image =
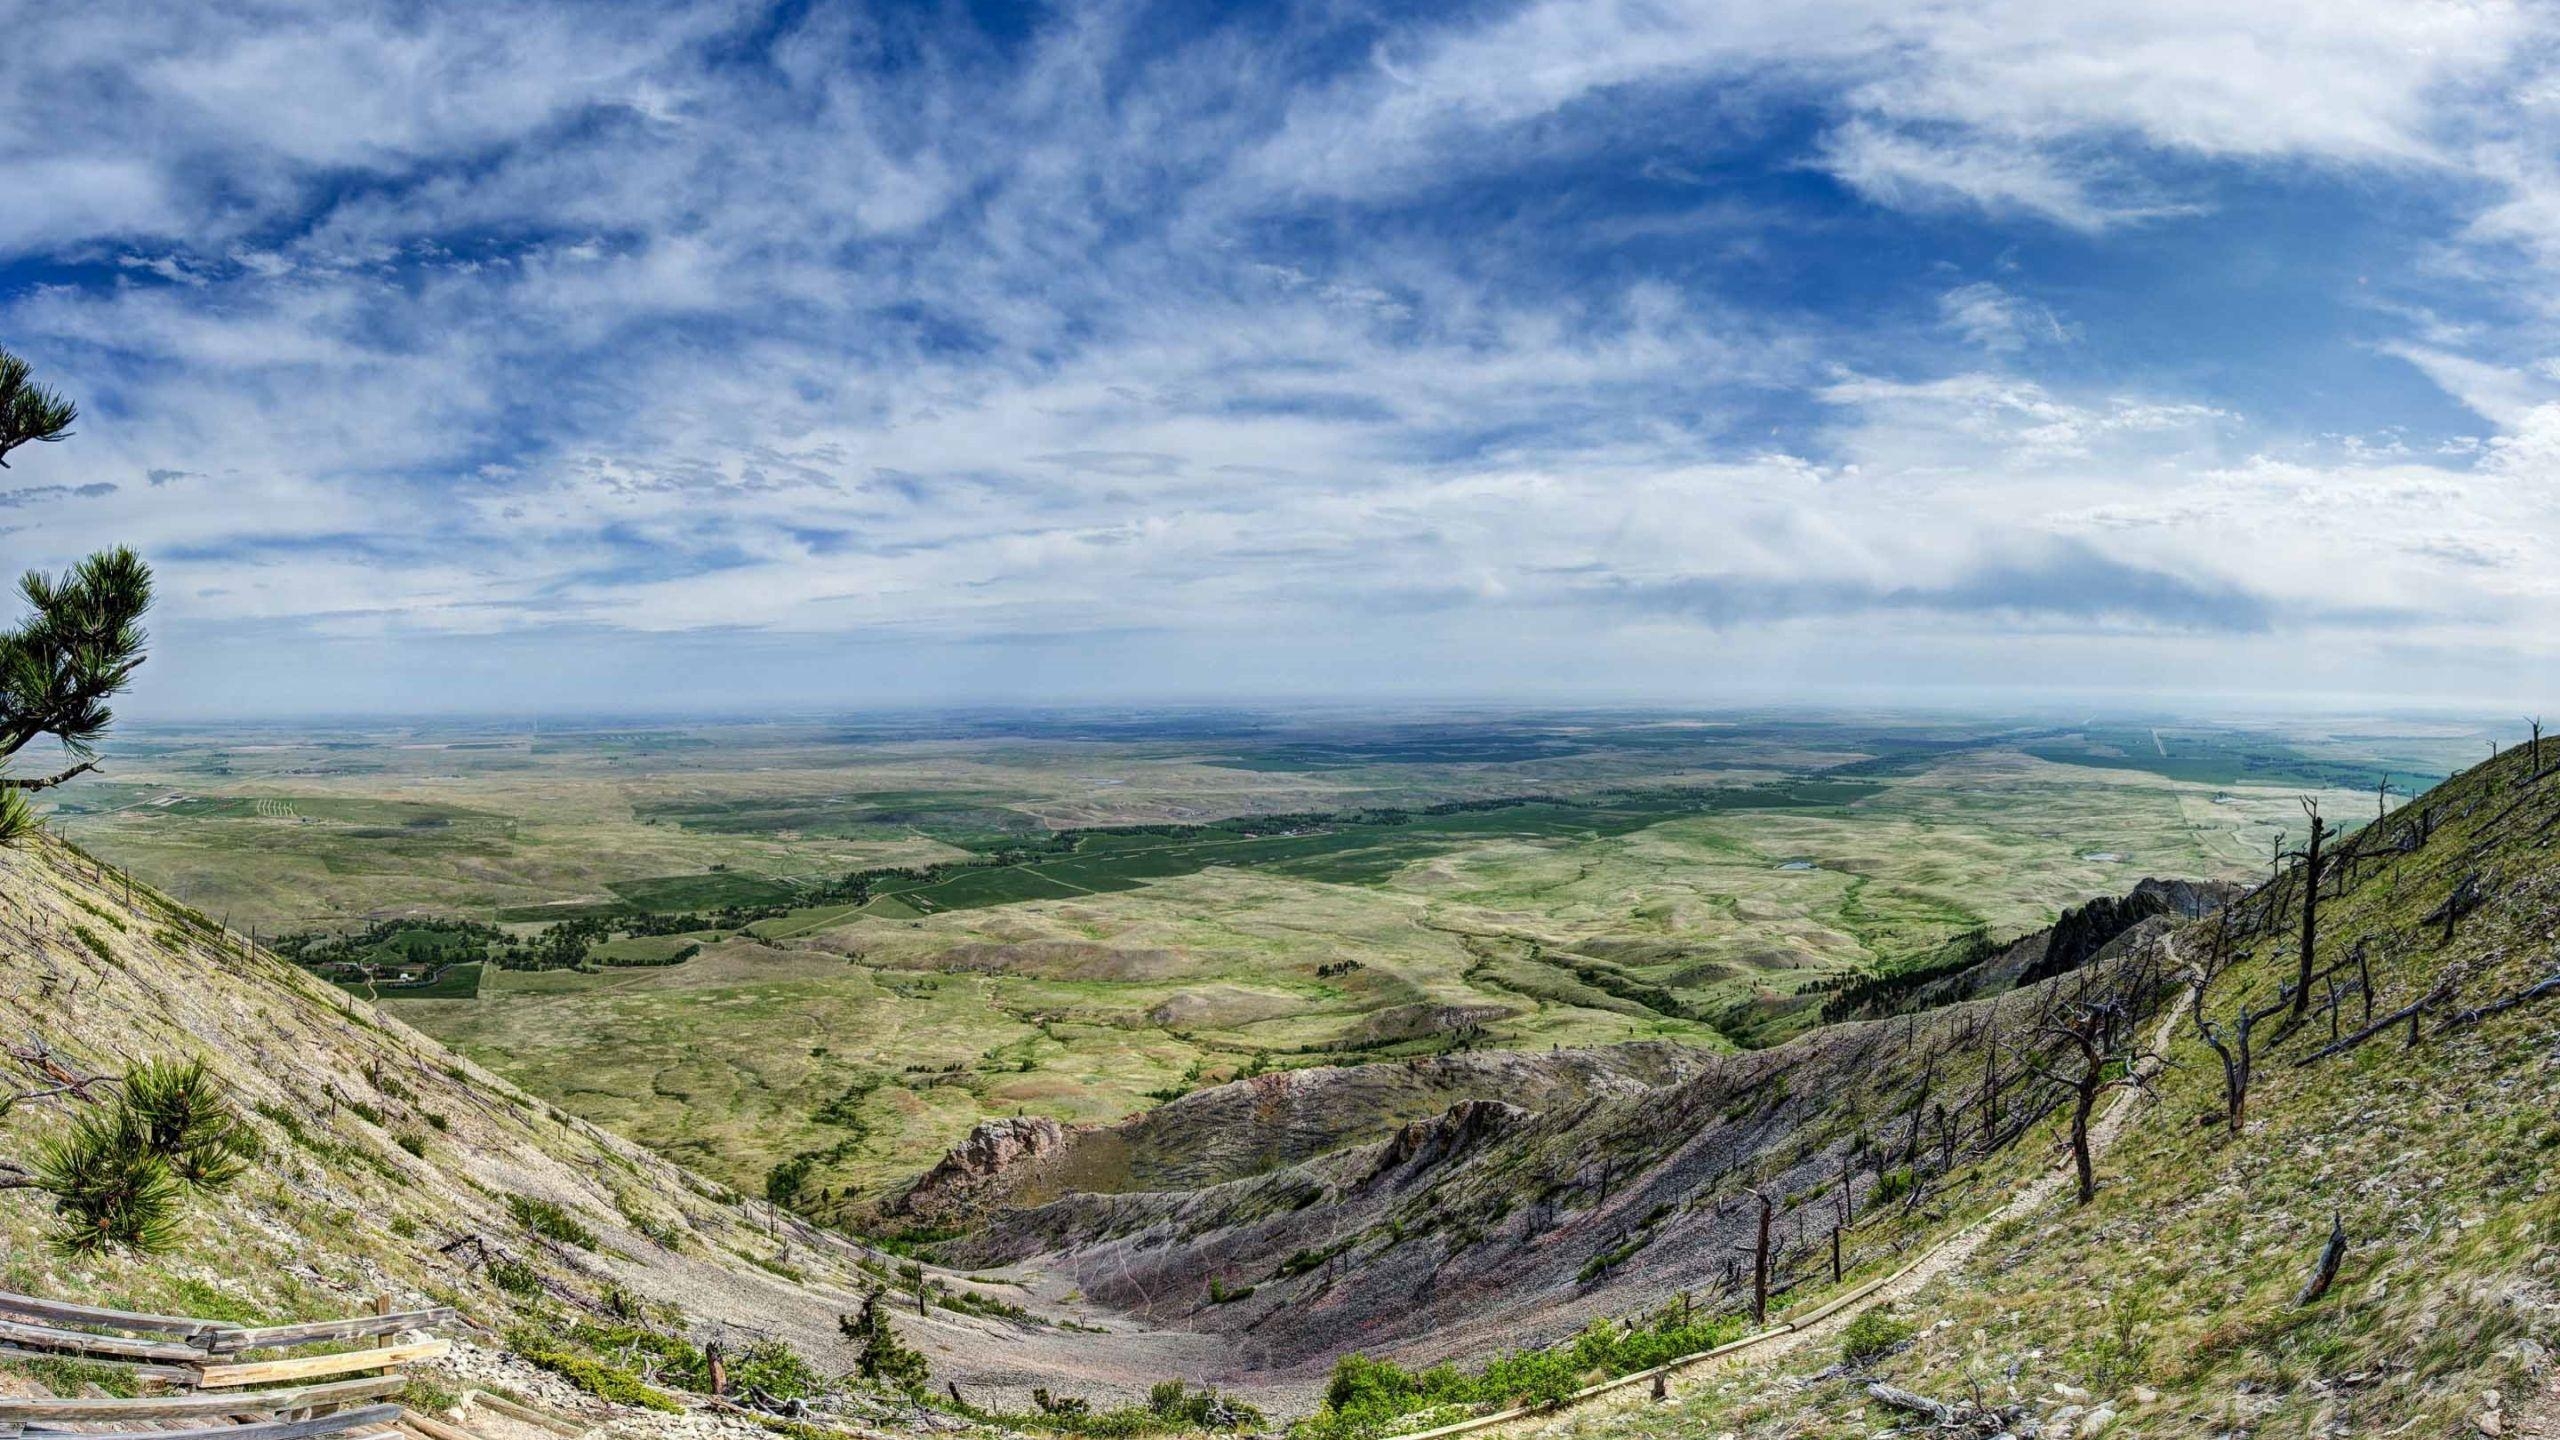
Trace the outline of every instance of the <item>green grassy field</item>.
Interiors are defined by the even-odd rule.
[[[459,730],[157,735],[107,783],[72,786],[56,822],[212,914],[275,929],[408,913],[502,921],[518,932],[572,916],[777,909],[737,931],[608,939],[587,971],[489,971],[385,1004],[527,1086],[752,1191],[791,1166],[804,1208],[849,1215],[987,1117],[1023,1113],[1102,1121],[1247,1070],[1433,1053],[1459,1046],[1549,1047],[1662,1037],[1715,1046],[1766,1043],[1807,1022],[1809,985],[1883,968],[1973,928],[2016,933],[2147,875],[2239,875],[2260,867],[2279,829],[2300,829],[2296,790],[2318,782],[2333,815],[2368,811],[2370,775],[2446,769],[2474,739],[2459,727],[2344,736],[2323,727],[2210,731],[1941,720],[1553,716],[1410,722],[1052,720],[1005,729],[963,720],[936,734],[906,723],[614,728],[530,737]],[[797,903],[850,870],[943,867],[876,881],[868,903]]]

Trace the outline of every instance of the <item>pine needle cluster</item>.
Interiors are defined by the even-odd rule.
[[[237,1179],[258,1150],[255,1141],[201,1060],[147,1062],[127,1073],[121,1099],[111,1108],[81,1114],[69,1132],[40,1147],[33,1173],[38,1187],[54,1196],[58,1224],[51,1241],[62,1254],[84,1258],[116,1250],[158,1254],[176,1245],[185,1202],[194,1191],[218,1191]]]

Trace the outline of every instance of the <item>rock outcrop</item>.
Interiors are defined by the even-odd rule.
[[[1048,1117],[1012,1117],[983,1122],[895,1202],[891,1213],[935,1228],[947,1225],[978,1210],[990,1196],[1006,1193],[1027,1181],[1028,1172],[1055,1158],[1067,1145],[1069,1128]]]

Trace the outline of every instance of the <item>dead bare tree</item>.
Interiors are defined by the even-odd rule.
[[[1983,1027],[1984,1043],[1983,1079],[1980,1101],[1983,1113],[1981,1126],[1985,1151],[1997,1147],[2002,1079],[1999,1066],[1999,1015],[2002,997],[1994,997],[1987,1024]]]
[[[2415,1045],[2424,1011],[2448,1003],[2460,984],[2464,967],[2456,961],[2441,973],[2435,986],[2417,1000],[2400,1009],[2369,1023],[2359,1030],[2306,1055],[2294,1062],[2297,1069],[2346,1052],[2404,1022],[2408,1025],[2411,1047]]]
[[[2310,822],[2310,837],[2302,853],[2304,885],[2297,979],[2292,993],[2292,1015],[2298,1022],[2308,1013],[2315,960],[2323,839],[2337,832],[2324,825],[2318,802],[2309,796],[2299,801]]]
[[[1910,1124],[1901,1158],[1902,1166],[1909,1167],[1915,1164],[1919,1148],[1922,1122],[1933,1091],[1939,1060],[1939,1049],[1933,1045],[1926,1057],[1924,1071],[1916,1097],[1912,1103]]]
[[[2227,1028],[2209,1017],[2209,989],[2227,964],[2224,947],[2227,936],[2218,929],[2214,953],[2192,979],[2192,1018],[2200,1036],[2218,1056],[2223,1070],[2226,1105],[2225,1121],[2228,1133],[2235,1138],[2242,1135],[2255,1064],[2254,1037],[2257,1027],[2286,1009],[2290,998],[2280,994],[2273,1004],[2253,1010],[2243,995]]]
[[[1754,1188],[1753,1194],[1758,1203],[1756,1239],[1753,1249],[1753,1282],[1752,1319],[1755,1329],[1765,1328],[1770,1276],[1770,1250],[1774,1205],[1765,1189]]]
[[[2076,1001],[2059,1018],[2039,1027],[2039,1033],[2062,1041],[2078,1064],[2077,1073],[2067,1075],[2032,1060],[2027,1067],[2070,1092],[2073,1107],[2069,1135],[2077,1179],[2077,1203],[2084,1205],[2095,1199],[2096,1187],[2090,1127],[2098,1099],[2110,1091],[2123,1088],[2150,1089],[2145,1063],[2156,1057],[2136,1050],[2128,1040],[2119,1039],[2118,1019],[2125,1002],[2112,998]],[[2131,1025],[2122,1026],[2122,1035],[2130,1036]]]
[[[2422,918],[2421,923],[2442,925],[2443,929],[2440,945],[2450,945],[2460,921],[2484,902],[2485,896],[2477,872],[2463,876],[2441,904]]]

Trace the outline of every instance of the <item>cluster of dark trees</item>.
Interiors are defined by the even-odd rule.
[[[1898,1013],[1901,1001],[1935,982],[1964,971],[1996,955],[2004,946],[1985,929],[1976,929],[1955,937],[1915,962],[1882,974],[1863,976],[1846,974],[1830,977],[1806,988],[1811,993],[1828,993],[1819,1017],[1826,1025],[1857,1017]]]
[[[467,919],[379,919],[356,931],[338,932],[316,930],[282,935],[267,943],[270,950],[287,959],[306,966],[424,963],[477,958],[486,947],[506,942],[510,937],[493,926]]]

